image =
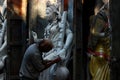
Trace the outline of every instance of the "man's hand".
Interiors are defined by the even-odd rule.
[[[61,58],[59,57],[53,60],[48,61],[44,61],[44,63],[46,67],[46,68],[51,66],[51,65],[60,61],[61,61]]]
[[[52,61],[55,63],[56,63],[62,60],[61,59],[60,57],[57,58]]]
[[[47,64],[53,61],[51,60],[44,60],[43,63],[45,64]]]

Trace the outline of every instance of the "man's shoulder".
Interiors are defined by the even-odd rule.
[[[33,44],[32,44],[27,48],[26,53],[33,53],[37,51],[38,51],[37,44],[35,43]]]
[[[32,49],[36,49],[37,48],[37,44],[35,43],[32,44],[27,48],[31,50]]]

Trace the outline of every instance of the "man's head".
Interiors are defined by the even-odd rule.
[[[50,51],[53,47],[53,45],[51,41],[52,40],[44,39],[40,41],[39,44],[39,50],[42,52],[46,52]]]

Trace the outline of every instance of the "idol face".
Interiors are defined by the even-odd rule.
[[[46,10],[46,19],[49,21],[53,20],[54,16],[54,14],[53,10],[49,7],[47,7]]]

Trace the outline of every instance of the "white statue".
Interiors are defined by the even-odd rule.
[[[5,20],[3,24],[2,29],[0,31],[0,68],[1,70],[4,66],[4,63],[5,59],[7,56],[6,52],[7,53],[6,47],[7,49],[7,40],[6,31],[7,21]]]
[[[3,5],[2,8],[1,12],[0,13],[1,13],[0,18],[0,70],[2,71],[4,69],[5,65],[5,60],[7,56],[7,31],[6,33],[7,28],[7,24],[6,13],[7,13],[6,8],[7,8],[6,4],[6,0],[5,0]],[[5,71],[4,73],[3,71],[0,75],[0,80],[4,80]]]
[[[54,45],[54,48],[45,55],[43,55],[44,60],[53,60],[59,57],[61,58],[61,61],[58,63],[53,65],[49,68],[45,70],[41,73],[40,74],[40,80],[66,80],[69,74],[69,70],[67,69],[66,64],[68,61],[69,60],[72,46],[73,34],[69,27],[69,25],[67,21],[67,11],[64,11],[61,17],[59,10],[58,12],[58,8],[54,5],[48,4],[46,10],[46,17],[49,22],[49,23],[45,29],[44,36],[52,41]],[[60,72],[62,73],[59,73]]]

